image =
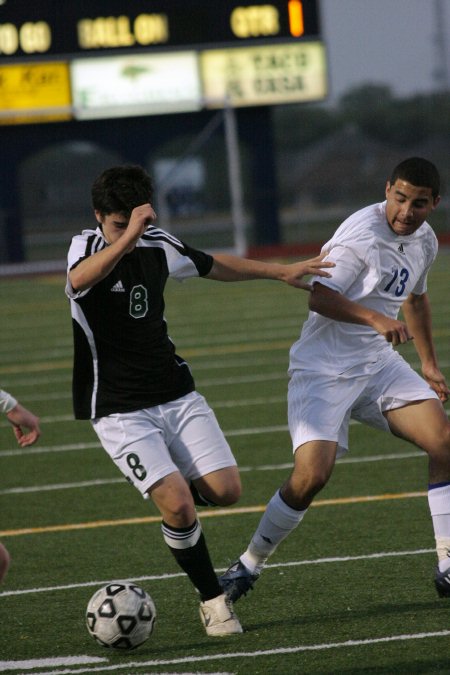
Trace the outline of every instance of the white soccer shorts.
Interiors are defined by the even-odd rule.
[[[288,398],[288,421],[294,451],[301,445],[309,441],[322,440],[338,442],[338,457],[343,455],[348,449],[348,431],[351,418],[375,428],[390,432],[388,424],[383,412],[402,407],[412,401],[439,398],[425,380],[417,374],[397,352],[393,353],[382,368],[374,373],[365,373],[358,367],[341,375],[328,375],[306,371],[294,371],[289,383]]]
[[[92,425],[100,440],[103,447],[127,479],[144,495],[152,485],[165,476],[178,471],[189,481],[217,470],[236,465],[236,461],[212,410],[200,394],[193,392],[174,401],[134,412],[113,414],[92,420]]]

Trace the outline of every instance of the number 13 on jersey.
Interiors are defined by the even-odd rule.
[[[409,272],[405,267],[400,270],[397,268],[393,270],[393,275],[391,279],[384,289],[384,291],[388,292],[392,289],[395,295],[399,297],[404,294],[406,283],[409,277]]]

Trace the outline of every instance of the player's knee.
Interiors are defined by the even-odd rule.
[[[311,499],[324,488],[328,481],[330,473],[326,469],[319,467],[309,469],[311,470],[304,474],[303,472],[301,476],[293,475],[289,482],[290,491],[298,498],[307,497]]]
[[[309,489],[311,493],[315,495],[323,489],[326,485],[328,481],[329,477],[328,472],[316,472],[311,476],[309,485]]]
[[[217,495],[217,504],[221,506],[228,506],[236,503],[239,499],[241,495],[241,487],[240,483],[234,483],[236,484],[229,485],[223,493]]]
[[[450,421],[445,427],[442,437],[443,444],[444,444],[446,450],[450,455]]]
[[[450,423],[444,425],[430,442],[429,447],[425,448],[429,455],[437,457],[441,457],[443,460],[447,459],[450,463]]]
[[[241,495],[241,487],[240,482],[237,482],[221,486],[217,489],[205,490],[204,496],[210,505],[223,506],[229,506],[236,503],[239,499]]]
[[[195,518],[195,509],[189,496],[184,497],[180,497],[176,500],[172,500],[169,504],[165,504],[163,508],[159,507],[163,520],[174,527],[179,527],[181,528],[189,526]]]
[[[239,500],[242,491],[240,477],[238,471],[228,471],[215,474],[197,481],[195,487],[192,483],[190,487],[196,505],[222,506],[228,506],[234,504]]]

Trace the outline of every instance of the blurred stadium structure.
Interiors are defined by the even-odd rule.
[[[196,246],[210,250],[226,249],[241,254],[257,255],[310,253],[318,249],[340,222],[354,210],[368,203],[382,200],[387,171],[406,156],[417,154],[433,159],[443,173],[443,200],[431,221],[444,244],[450,237],[450,205],[449,194],[450,176],[444,158],[448,141],[429,138],[417,145],[400,151],[389,144],[376,143],[352,127],[343,128],[300,151],[294,147],[275,152],[278,189],[276,197],[280,223],[279,241],[274,245],[261,245],[255,232],[251,202],[252,184],[252,164],[247,147],[237,140],[235,111],[227,108],[214,113],[199,133],[187,133],[165,144],[149,158],[146,167],[155,179],[158,225]],[[19,169],[21,215],[26,263],[10,265],[6,260],[5,226],[0,214],[0,268],[0,274],[25,271],[64,270],[66,252],[72,235],[95,224],[90,203],[90,186],[93,178],[107,166],[125,162],[128,158],[89,140],[71,140],[49,145],[23,161]]]
[[[225,104],[222,109],[214,113],[199,134],[183,135],[150,158],[145,164],[155,183],[155,204],[158,215],[157,225],[198,246],[209,249],[226,249],[243,256],[247,250],[246,218],[250,216],[244,212],[240,151],[234,110]],[[82,229],[96,227],[90,200],[91,183],[95,176],[109,166],[134,161],[89,140],[73,140],[49,145],[22,161],[19,170],[20,215],[25,253],[25,262],[8,264],[6,260],[6,221],[0,210],[0,274],[65,269],[65,257],[71,237]]]

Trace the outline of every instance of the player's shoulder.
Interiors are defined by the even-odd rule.
[[[438,239],[431,225],[426,221],[418,228],[414,234],[415,241],[419,244],[419,248],[424,251],[427,256],[433,259],[436,255],[439,247]]]
[[[98,237],[102,238],[101,232],[99,228],[95,229],[89,228],[87,228],[76,234],[72,237],[72,241],[85,241],[93,238],[94,237]]]
[[[105,240],[100,229],[85,229],[73,236],[70,245],[70,250],[79,251],[84,249],[93,252],[97,251],[104,247],[106,244]]]
[[[331,241],[336,245],[348,245],[352,247],[358,246],[367,247],[373,244],[377,237],[380,222],[385,218],[382,206],[382,204],[372,204],[361,209],[355,212],[345,219],[336,231]]]
[[[149,226],[144,233],[141,238],[140,244],[149,246],[154,245],[160,243],[166,243],[175,246],[180,246],[181,242],[178,238],[168,232],[167,231],[153,225],[149,225]]]
[[[438,240],[433,228],[427,221],[425,221],[416,232],[417,236],[423,239],[432,242],[436,242],[437,245]]]
[[[149,225],[149,226],[138,241],[137,247],[149,251],[161,250],[166,257],[178,256],[179,255],[186,255],[186,245],[178,238],[167,231],[153,225]]]

